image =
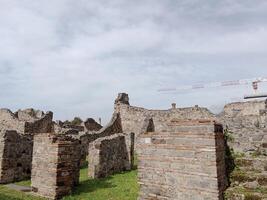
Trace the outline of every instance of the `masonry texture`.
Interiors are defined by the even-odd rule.
[[[88,130],[86,131],[98,131],[103,127],[93,119],[92,118],[88,118],[87,120],[83,122],[83,126]]]
[[[111,136],[106,137],[97,139],[89,145],[89,160],[88,158],[89,164],[88,173],[89,177],[96,178],[103,178],[113,174],[119,172],[127,170],[131,170],[133,166],[134,156],[134,133],[128,134],[115,134]]]
[[[267,200],[267,102],[261,101],[252,101],[227,104],[222,113],[215,115],[205,108],[197,106],[186,108],[177,108],[174,102],[168,110],[151,110],[130,105],[128,93],[120,93],[115,101],[114,112],[110,123],[103,127],[94,120],[90,118],[84,121],[80,120],[69,122],[52,122],[53,113],[31,109],[19,110],[14,113],[7,109],[0,109],[0,183],[8,183],[29,178],[32,174],[32,190],[39,195],[53,199],[57,199],[69,194],[78,183],[80,166],[86,164],[87,155],[89,160],[89,176],[96,178],[105,177],[117,172],[132,169],[135,143],[139,161],[138,172],[138,178],[141,185],[139,200],[203,200],[223,200],[223,191],[225,200]]]
[[[20,110],[14,113],[7,109],[0,109],[0,167],[1,165],[0,174],[0,183],[8,183],[25,179],[30,178],[31,174],[32,157],[33,145],[33,135],[42,132],[47,132],[52,131],[52,121],[53,113],[49,112],[45,113],[41,111],[32,109]]]
[[[25,179],[30,178],[31,172],[32,153],[32,149],[33,145],[32,136],[28,135],[21,135],[14,131],[6,130],[2,130],[0,133],[0,183],[8,183]]]
[[[179,200],[177,199],[186,200],[223,200],[223,192],[226,185],[225,179],[224,148],[223,130],[221,125],[217,124],[212,121],[202,120],[173,120],[167,124],[168,129],[164,131],[154,132],[150,132],[140,135],[140,139],[141,143],[138,152],[138,177],[140,185],[140,191],[139,200]]]
[[[33,156],[32,169],[32,176],[31,180],[32,184],[32,190],[39,195],[45,197],[52,199],[59,199],[62,197],[71,193],[75,185],[79,184],[80,156],[80,141],[67,136],[61,136],[48,133],[49,134],[41,134],[35,135],[34,140]]]
[[[143,147],[139,145],[141,136],[147,132],[167,132],[169,123],[174,119],[184,120],[189,119],[213,119],[223,125],[225,134],[226,172],[225,177],[227,177],[229,187],[225,193],[225,199],[230,200],[244,200],[251,199],[256,200],[267,199],[267,172],[266,174],[267,166],[267,101],[252,101],[232,103],[225,105],[223,112],[217,115],[212,114],[208,109],[196,106],[188,108],[176,108],[175,102],[169,110],[150,110],[143,108],[130,105],[128,94],[120,93],[115,101],[115,112],[120,113],[123,132],[132,132],[136,133],[136,147],[137,151],[142,150]],[[181,144],[178,141],[177,145]]]
[[[227,142],[231,152],[230,157],[233,161],[229,160],[228,165],[228,170],[230,186],[225,193],[226,199],[233,200],[241,200],[252,199],[258,200],[267,199],[267,145],[267,117],[266,113],[267,104],[263,101],[248,101],[250,102],[233,103],[226,105],[223,112],[218,116],[218,120],[224,125]]]
[[[52,123],[53,113],[51,112],[43,113],[42,111],[31,109],[19,110],[13,114],[10,110],[6,109],[0,109],[0,129],[12,130],[16,130],[18,132],[22,134],[25,133],[30,133],[35,134],[33,133],[51,132],[52,128]]]
[[[149,110],[144,108],[132,106],[130,105],[129,100],[128,94],[120,93],[115,101],[115,112],[120,113],[121,120],[123,132],[135,132],[137,139],[137,145],[138,143],[138,135],[147,131],[144,129],[146,121],[153,118],[154,129],[158,131],[166,130],[166,122],[170,122],[173,119],[208,119],[215,118],[215,115],[211,113],[208,109],[199,107],[198,106],[186,108],[176,108],[174,107],[167,110]]]
[[[120,114],[116,113],[114,114],[113,115],[111,121],[104,127],[99,130],[100,131],[92,132],[86,132],[76,136],[76,138],[80,139],[82,145],[81,158],[81,165],[83,165],[85,163],[87,155],[88,155],[88,150],[89,144],[99,138],[110,136],[117,133],[123,133],[122,129],[121,122]]]
[[[258,151],[262,153],[265,153],[267,149],[267,114],[265,106],[266,106],[264,101],[251,101],[253,102],[235,103],[229,104],[225,106],[224,111],[217,117],[220,122],[224,125],[224,127],[232,137],[232,141],[229,141],[229,145],[237,152],[243,152],[247,154],[253,152]]]

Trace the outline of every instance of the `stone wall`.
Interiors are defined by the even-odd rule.
[[[82,146],[81,161],[81,165],[83,165],[85,163],[88,152],[89,143],[93,142],[94,141],[99,138],[110,136],[117,133],[122,133],[121,119],[119,114],[115,113],[116,114],[113,114],[111,121],[104,127],[100,129],[101,130],[95,132],[91,132],[81,133],[81,134],[76,136],[76,138],[80,139]]]
[[[96,178],[103,178],[113,174],[119,172],[127,170],[131,170],[133,166],[134,156],[134,133],[128,134],[115,134],[111,136],[106,137],[97,139],[89,145],[89,162],[88,173],[89,177]]]
[[[255,152],[255,151],[263,153],[263,154],[267,152],[267,112],[265,112],[265,101],[249,101],[251,102],[235,103],[229,104],[225,106],[224,110],[221,114],[217,116],[218,120],[223,124],[225,129],[227,133],[231,138],[228,142],[229,146],[236,152],[242,152],[247,154]]]
[[[47,112],[46,114],[42,115],[42,117],[38,119],[32,120],[34,121],[26,121],[25,124],[25,133],[29,133],[33,134],[40,133],[51,133],[52,131],[53,122],[52,121],[53,117],[53,113],[51,112]]]
[[[87,120],[83,122],[83,126],[85,127],[87,131],[98,131],[103,127],[93,119],[92,118],[88,118]]]
[[[21,135],[14,131],[2,130],[0,133],[0,183],[8,183],[22,180],[28,178],[30,178],[31,174],[32,151],[33,146],[32,135]]]
[[[228,169],[230,186],[225,193],[226,200],[237,200],[251,199],[260,200],[267,199],[266,190],[267,192],[267,124],[266,105],[264,101],[250,101],[246,102],[233,103],[226,105],[223,112],[218,116],[218,120],[225,126],[225,133],[230,150],[229,154],[231,159],[228,163]]]
[[[32,177],[31,179],[33,192],[41,196],[53,199],[58,199],[62,197],[71,193],[75,185],[79,184],[79,177],[80,149],[80,144],[79,140],[74,139],[70,137],[59,135],[49,134],[39,134],[34,136],[33,160],[32,165]]]
[[[6,109],[0,109],[0,129],[11,130],[15,130],[19,133],[23,134],[24,133],[35,134],[33,133],[51,132],[52,130],[52,124],[53,113],[48,111],[45,115],[42,111],[36,111],[32,109],[20,110],[13,114],[10,110]]]
[[[137,139],[140,134],[146,131],[142,128],[146,125],[144,124],[147,119],[153,119],[154,127],[156,131],[161,131],[166,129],[165,122],[169,122],[173,119],[208,119],[215,118],[215,115],[211,113],[208,109],[199,107],[198,106],[186,108],[176,108],[174,107],[170,109],[166,110],[149,110],[144,108],[132,106],[129,103],[129,98],[127,94],[121,93],[115,101],[115,113],[120,113],[121,120],[123,132],[135,132]]]
[[[14,113],[7,109],[0,109],[0,150],[0,158],[1,172],[0,183],[7,183],[22,180],[30,177],[31,173],[32,156],[33,146],[33,135],[42,132],[52,132],[52,124],[53,112],[47,112],[46,114],[41,111],[32,109],[20,110]]]
[[[163,131],[145,133],[140,135],[140,147],[138,150],[138,177],[140,185],[140,191],[139,200],[175,200],[179,199],[184,200],[223,200],[223,192],[226,186],[225,174],[224,151],[224,143],[222,126],[211,121],[199,120],[173,120],[167,123],[167,129]]]
[[[17,116],[8,109],[0,109],[0,131],[1,129],[10,130],[15,130],[19,132],[20,133],[24,133],[25,129],[25,122],[18,119]]]

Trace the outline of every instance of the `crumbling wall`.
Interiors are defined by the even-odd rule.
[[[13,113],[8,109],[0,109],[0,129],[11,130],[15,130],[19,132],[20,133],[24,133],[25,129],[25,123],[24,121],[20,121],[14,113]]]
[[[83,122],[83,126],[85,127],[87,131],[98,131],[103,127],[93,119],[92,118],[88,118],[87,120]]]
[[[53,122],[52,121],[53,117],[53,113],[52,112],[48,112],[45,114],[40,118],[33,121],[26,121],[25,124],[25,133],[29,133],[33,134],[40,133],[51,133],[52,131]]]
[[[31,135],[21,135],[14,131],[2,130],[0,133],[0,183],[8,183],[22,180],[28,178],[30,178],[31,172],[32,153],[33,143]]]
[[[80,149],[80,144],[79,140],[74,139],[70,137],[59,135],[49,134],[39,134],[34,136],[33,160],[32,165],[32,191],[41,196],[53,199],[58,199],[66,195],[69,195],[73,189],[75,185],[79,184],[79,177]]]
[[[153,119],[154,127],[156,131],[162,131],[166,129],[166,122],[169,122],[173,119],[208,119],[215,118],[215,115],[211,113],[208,109],[199,107],[198,106],[186,108],[176,108],[174,104],[171,109],[165,110],[149,110],[144,108],[132,106],[130,105],[129,100],[128,94],[120,93],[115,101],[115,113],[120,113],[121,121],[123,132],[135,132],[137,139],[140,133],[144,133],[143,127],[146,125],[144,124],[147,119]],[[137,142],[138,144],[138,139]]]
[[[32,109],[20,110],[13,114],[10,110],[6,109],[0,109],[0,129],[11,130],[15,130],[19,133],[24,134],[24,133],[29,134],[39,133],[46,132],[51,132],[52,130],[52,124],[53,113],[48,111],[45,115],[44,113],[40,111],[36,111]]]
[[[15,114],[19,120],[24,121],[34,121],[35,119],[39,119],[43,117],[46,114],[43,111],[39,110],[35,110],[32,108],[27,108],[29,109],[19,110],[15,113]]]
[[[217,117],[219,121],[223,124],[226,131],[230,138],[228,142],[230,147],[236,152],[247,153],[247,154],[255,152],[255,151],[264,153],[267,149],[267,113],[265,109],[265,101],[250,101],[248,102],[238,103],[234,103],[226,105],[223,112]]]
[[[89,144],[89,162],[88,173],[89,177],[96,178],[103,178],[113,174],[119,172],[127,170],[131,170],[133,166],[134,156],[134,134],[133,133],[129,134],[115,134],[111,136],[100,138]]]
[[[32,154],[33,146],[33,134],[44,132],[51,132],[52,125],[52,121],[53,113],[48,111],[45,115],[42,111],[37,111],[33,109],[20,110],[14,113],[7,109],[0,109],[0,146],[0,163],[1,167],[0,180],[1,183],[7,183],[22,180],[30,177],[31,173]]]
[[[241,116],[255,115],[259,115],[259,111],[265,109],[265,102],[263,101],[249,101],[245,102],[238,102],[232,103],[225,105],[224,109],[223,111],[225,115],[232,116],[238,115]]]
[[[141,144],[138,150],[138,177],[140,185],[140,191],[139,200],[172,200],[181,199],[192,200],[222,200],[224,191],[226,184],[225,179],[224,146],[223,131],[222,126],[211,121],[195,120],[174,120],[167,123],[168,129],[164,131],[145,133],[140,135]]]
[[[246,199],[255,199],[259,200],[263,199],[267,199],[266,189],[267,185],[267,126],[267,104],[263,101],[249,101],[247,102],[243,102],[233,103],[226,105],[223,112],[218,116],[218,120],[224,125],[225,130],[225,134],[229,148],[228,155],[230,159],[228,163],[228,175],[230,186],[225,193],[225,197],[227,200]]]
[[[116,114],[113,114],[111,121],[104,127],[98,131],[96,132],[89,132],[83,133],[80,135],[75,136],[81,140],[82,148],[81,155],[81,165],[83,165],[84,164],[86,160],[86,156],[88,155],[88,151],[89,143],[90,143],[99,138],[110,136],[117,133],[122,133],[121,119],[119,114],[115,113]]]

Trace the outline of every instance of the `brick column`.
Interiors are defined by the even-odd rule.
[[[62,197],[71,193],[75,185],[79,184],[79,172],[80,154],[81,146],[79,140],[74,139],[66,136],[62,136],[50,134],[39,134],[34,137],[33,159],[32,166],[32,190],[38,195],[52,199],[58,199]]]

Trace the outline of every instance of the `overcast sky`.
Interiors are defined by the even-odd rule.
[[[202,90],[194,93],[172,93],[164,94],[157,92],[158,88],[256,77],[267,76],[267,0],[126,0],[0,0],[0,107],[6,107],[15,110],[21,108],[33,107],[44,110],[52,110],[56,119],[69,119],[75,116],[90,117],[109,119],[113,110],[113,103],[118,92],[129,92],[131,104],[149,108],[165,109],[170,107],[171,102],[176,102],[180,107],[193,105],[197,104],[210,107],[214,109],[232,100],[240,98],[246,93],[252,93],[251,86],[209,89]],[[262,83],[261,90],[267,89],[266,83]]]

